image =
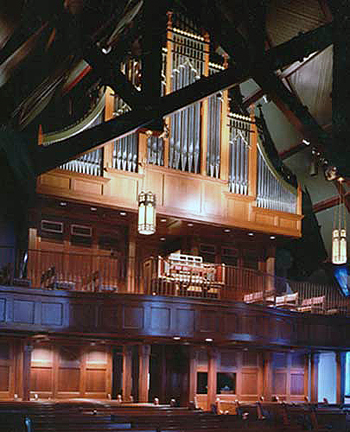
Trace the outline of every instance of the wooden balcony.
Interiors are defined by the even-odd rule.
[[[172,254],[165,258],[149,258],[140,263],[130,259],[126,260],[119,256],[83,254],[36,250],[29,250],[25,278],[14,277],[13,268],[9,265],[5,266],[0,273],[0,285],[24,285],[30,290],[34,288],[72,292],[107,294],[111,296],[118,294],[139,294],[155,296],[165,296],[194,299],[203,299],[215,302],[219,300],[240,302],[252,305],[260,305],[281,310],[322,315],[350,315],[350,299],[344,296],[336,286],[328,286],[289,280],[256,270],[222,264],[204,263],[201,257],[181,254]],[[134,270],[133,276],[128,270],[131,266]]]

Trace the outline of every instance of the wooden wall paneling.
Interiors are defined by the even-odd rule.
[[[272,399],[273,374],[273,366],[272,353],[269,351],[265,350],[262,354],[263,358],[263,390],[262,394],[266,402],[267,401],[271,401]]]
[[[52,357],[53,355],[52,362],[52,396],[53,398],[57,398],[58,392],[58,382],[59,368],[58,370],[59,361],[57,345],[53,345],[52,348]]]
[[[190,402],[194,402],[197,391],[197,379],[198,357],[198,350],[194,347],[190,347],[189,354],[189,363],[190,361],[189,368],[189,400]]]
[[[143,345],[139,345],[139,381],[138,398],[139,402],[148,402],[149,398],[148,399],[149,391],[148,385],[149,383],[149,373],[150,351],[150,345],[146,345],[142,344]]]
[[[258,395],[259,399],[262,395],[263,397],[264,376],[263,365],[264,358],[263,357],[263,352],[258,352],[258,372],[257,383]]]
[[[22,340],[20,339],[14,339],[13,341],[14,355],[14,369],[13,373],[14,377],[14,394],[15,394],[20,398],[22,398],[22,393],[23,387],[22,383],[23,375],[22,376],[23,370],[23,347]]]
[[[124,345],[123,348],[123,377],[122,381],[123,395],[122,394],[124,402],[125,401],[130,401],[131,392],[132,388],[132,346],[130,345]]]
[[[80,346],[76,346],[72,344],[61,344],[56,347],[56,373],[55,371],[56,380],[57,398],[81,397],[81,391],[82,371],[84,367],[84,363],[82,361],[83,352]]]
[[[307,395],[307,390],[305,386],[305,353],[291,352],[290,355],[291,359],[290,380],[290,400],[298,402],[304,400],[304,396]]]
[[[288,396],[288,359],[287,353],[283,352],[273,352],[273,381],[272,392],[274,396],[278,396],[282,400],[287,400]]]
[[[107,398],[107,393],[112,390],[107,388],[107,373],[111,374],[111,370],[108,370],[108,353],[105,347],[92,345],[86,349],[85,354],[86,383],[85,392],[85,397],[100,398]]]
[[[336,403],[339,404],[343,404],[344,402],[345,388],[345,381],[346,377],[345,368],[345,357],[346,353],[337,351],[336,354],[336,387],[337,385],[336,392]]]
[[[310,379],[311,390],[310,393],[310,402],[313,403],[317,403],[318,401],[318,377],[319,357],[319,353],[313,352],[310,355],[311,370],[310,373],[311,374]]]
[[[9,398],[13,397],[14,391],[14,350],[13,343],[9,340],[1,340],[0,343],[0,398]]]
[[[310,385],[309,387],[310,379],[310,375],[309,366],[310,366],[309,362],[310,358],[309,359],[309,354],[304,354],[305,359],[304,368],[304,396],[308,397],[309,401],[310,399]]]
[[[241,381],[242,382],[240,395],[242,400],[249,401],[256,401],[258,397],[259,389],[259,356],[257,351],[249,350],[244,350],[242,354]]]
[[[54,379],[54,352],[52,344],[40,343],[33,345],[31,352],[30,375],[30,394],[32,398],[37,393],[39,397],[44,398],[53,397]]]
[[[85,346],[81,348],[81,355],[80,380],[80,393],[81,397],[85,397],[86,393],[86,369],[87,351],[87,347]]]
[[[111,346],[106,346],[107,358],[106,380],[106,389],[107,397],[110,398],[112,397],[112,385],[113,365],[113,350]]]
[[[132,293],[134,292],[138,292],[139,287],[135,280],[136,276],[136,226],[132,225],[130,229],[128,244],[128,255],[127,278],[127,291]]]
[[[237,399],[240,400],[242,399],[243,389],[242,375],[243,361],[243,351],[237,351],[236,359],[237,365],[236,385],[236,391]]]
[[[211,405],[215,403],[216,399],[217,385],[217,374],[218,356],[218,352],[217,348],[211,347],[208,350],[208,381],[207,404],[207,409],[209,410],[211,409]]]

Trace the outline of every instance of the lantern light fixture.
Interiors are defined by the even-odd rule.
[[[347,249],[346,226],[346,217],[345,206],[342,200],[342,196],[340,193],[339,200],[339,205],[335,208],[334,221],[332,235],[332,264],[339,265],[347,263]]]
[[[155,233],[156,229],[156,196],[151,191],[145,192],[146,191],[141,191],[138,196],[138,233],[145,235],[151,235]]]

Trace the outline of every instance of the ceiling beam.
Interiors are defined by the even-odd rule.
[[[310,146],[310,144],[306,144],[306,143],[302,141],[302,142],[285,150],[284,151],[279,153],[279,157],[283,160],[287,159],[287,158],[291,157],[296,154]]]
[[[115,61],[115,56],[111,54],[103,54],[96,45],[90,44],[85,44],[83,47],[83,58],[96,72],[102,79],[104,83],[110,86],[123,100],[126,103],[132,108],[139,108],[146,105],[143,95],[134,86],[119,69],[119,63]]]
[[[220,91],[237,85],[247,80],[251,74],[250,70],[244,64],[238,64],[208,77],[203,77],[195,83],[162,97],[155,106],[148,110],[135,110],[82,132],[68,139],[46,147],[39,146],[34,149],[32,159],[37,175],[41,174],[58,166],[82,154],[111,140],[148,125],[155,119],[166,116],[189,105],[205,98]],[[271,67],[282,58],[287,62],[284,66],[293,62],[304,55],[308,55],[310,49],[320,49],[316,42],[320,45],[324,45],[324,40],[316,37],[317,31],[313,31],[293,39],[298,49],[293,49],[293,43],[285,44],[283,51],[279,45],[266,52],[265,62],[267,67]],[[326,32],[330,44],[331,42],[331,26]],[[321,27],[318,31],[323,34],[327,28]],[[258,68],[261,62],[253,64],[252,68]],[[284,48],[289,52],[284,54]]]
[[[313,205],[313,212],[316,213],[329,209],[339,204],[339,197],[338,195],[318,202]]]

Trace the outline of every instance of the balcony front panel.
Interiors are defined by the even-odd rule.
[[[228,193],[226,181],[211,178],[197,174],[186,173],[157,166],[147,166],[144,181],[142,174],[123,172],[107,167],[103,178],[95,178],[81,174],[57,170],[52,171],[39,177],[36,191],[41,194],[67,199],[73,199],[85,203],[100,205],[137,211],[137,195],[141,188],[143,183],[157,195],[157,211],[163,215],[181,218],[189,218],[203,222],[224,225],[246,229],[297,237],[301,237],[301,215],[257,207],[254,197]]]
[[[350,322],[348,318],[301,314],[288,311],[230,301],[223,301],[208,299],[195,299],[129,294],[100,294],[84,292],[67,292],[60,290],[45,290],[0,286],[0,321],[3,332],[31,333],[48,332],[52,334],[74,334],[117,337],[127,340],[140,340],[171,339],[177,335],[185,340],[202,343],[209,337],[216,343],[250,343],[256,346],[295,346],[338,348],[350,349]]]

